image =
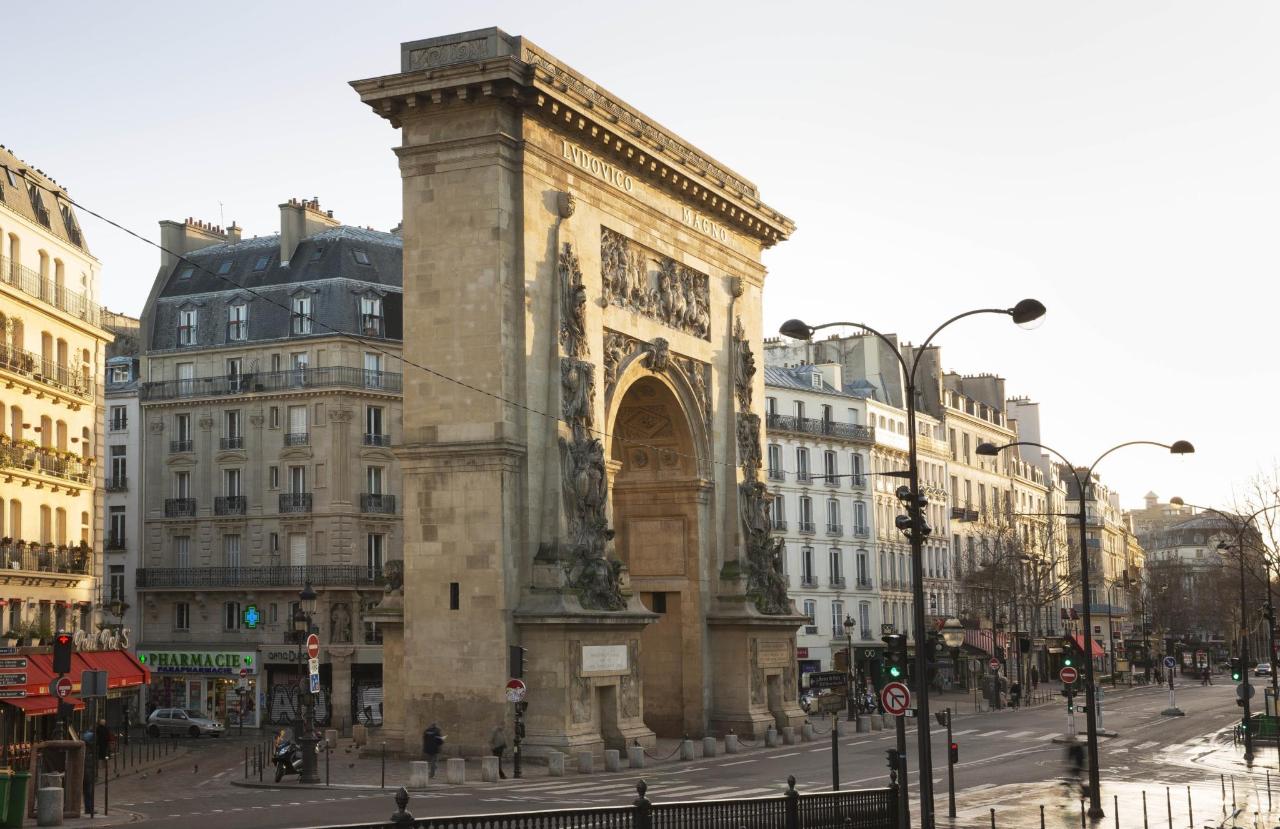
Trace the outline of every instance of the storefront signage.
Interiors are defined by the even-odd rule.
[[[95,633],[83,631],[76,631],[74,635],[74,647],[78,651],[123,650],[131,647],[131,629],[127,628],[104,629]]]
[[[261,652],[261,660],[265,663],[283,663],[296,664],[304,662],[306,658],[306,655],[296,650],[265,650]]]
[[[242,669],[247,669],[250,673],[256,672],[256,655],[251,653],[191,651],[143,651],[138,654],[139,660],[153,672],[186,674],[193,673],[231,674],[239,675]]]

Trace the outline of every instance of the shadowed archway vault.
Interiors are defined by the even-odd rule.
[[[757,187],[523,38],[488,29],[402,44],[401,73],[352,83],[364,101],[401,131],[406,357],[463,383],[406,368],[402,460],[405,513],[403,581],[383,599],[385,732],[411,749],[426,723],[438,721],[462,753],[483,753],[491,727],[512,717],[503,693],[511,644],[527,649],[527,750],[593,750],[670,735],[724,732],[759,736],[770,723],[797,723],[794,631],[801,621],[786,595],[776,542],[769,538],[768,493],[760,479],[762,378],[753,361],[760,348],[761,252],[790,234],[792,223],[760,201]]]

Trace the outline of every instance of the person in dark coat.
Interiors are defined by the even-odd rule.
[[[95,735],[96,755],[101,760],[105,760],[109,758],[112,745],[114,741],[114,736],[104,717],[100,718],[95,729]]]
[[[86,745],[84,766],[82,782],[83,812],[92,816],[94,812],[94,798],[97,768],[97,755],[95,743],[95,730],[90,729],[83,732],[82,739]]]
[[[440,751],[446,738],[436,722],[432,722],[423,734],[423,754],[428,763],[429,779],[434,777],[436,773]]]

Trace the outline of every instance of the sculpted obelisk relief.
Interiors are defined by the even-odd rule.
[[[761,480],[761,376],[754,363],[760,350],[762,250],[788,237],[793,223],[760,201],[756,186],[525,39],[489,29],[402,44],[400,73],[352,83],[362,100],[401,132],[406,357],[441,374],[406,368],[404,434],[396,450],[403,461],[406,541],[401,581],[384,602],[386,736],[412,744],[428,722],[439,721],[455,751],[481,752],[492,726],[513,716],[504,694],[510,645],[526,648],[527,750],[600,750],[666,735],[744,734],[798,722],[794,633],[801,621],[786,594],[777,541],[769,535],[769,494]]]

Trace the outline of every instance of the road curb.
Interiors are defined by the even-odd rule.
[[[401,787],[397,786],[382,787],[377,785],[367,784],[340,783],[327,785],[323,784],[287,784],[264,781],[242,780],[230,780],[231,785],[245,788],[279,790],[285,791],[292,790],[324,790],[385,791],[390,797]],[[447,785],[430,788],[414,788],[404,787],[410,793],[425,793],[441,788],[465,788],[468,784],[456,785]]]

